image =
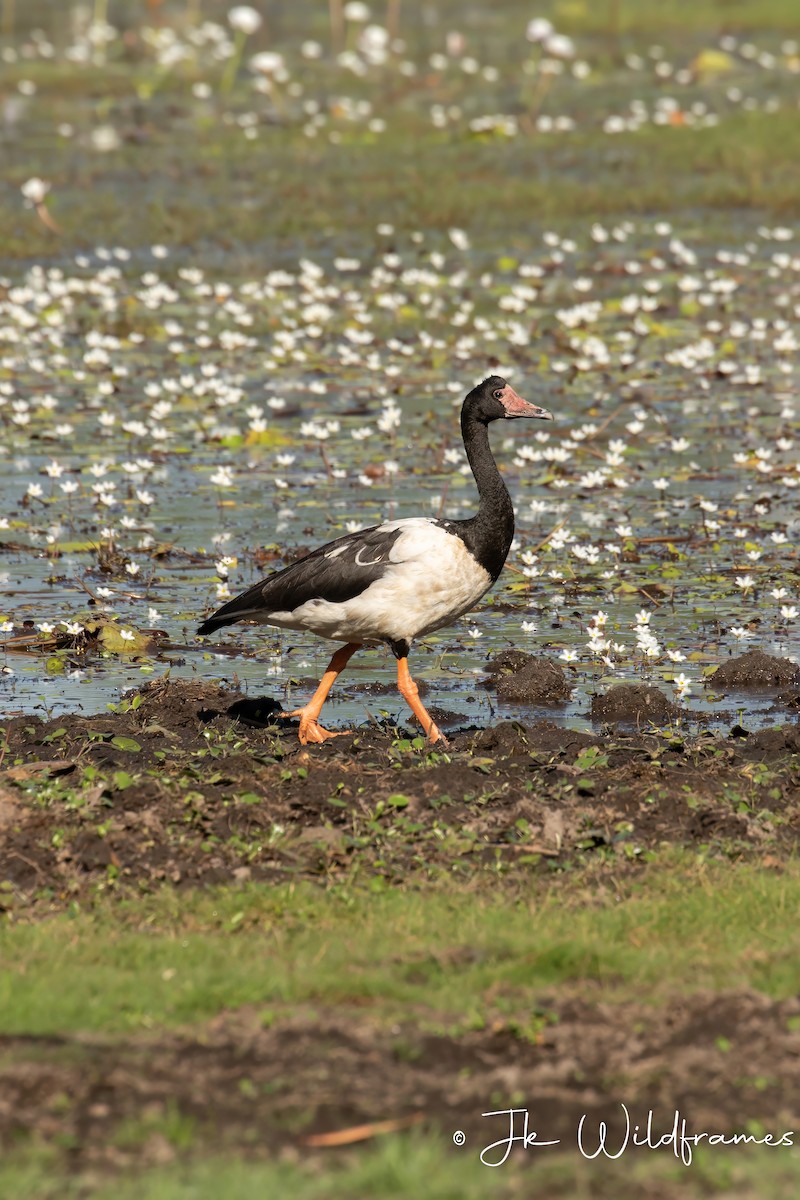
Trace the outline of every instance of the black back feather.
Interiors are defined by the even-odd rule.
[[[221,607],[199,627],[198,633],[204,635],[243,619],[259,620],[274,612],[291,612],[311,600],[320,599],[335,603],[343,603],[355,597],[383,576],[390,563],[390,552],[404,528],[388,529],[384,526],[376,526],[343,536],[318,548],[302,559],[260,581]]]

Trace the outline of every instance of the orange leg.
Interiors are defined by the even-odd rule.
[[[320,743],[339,734],[325,729],[317,722],[323,705],[334,682],[352,656],[361,647],[360,643],[348,643],[334,653],[317,689],[311,700],[301,708],[285,715],[293,717],[297,716],[301,719],[298,734],[300,742],[305,745],[311,742]]]
[[[421,724],[429,741],[433,743],[446,740],[426,710],[419,697],[418,687],[410,675],[407,657],[399,657],[397,661],[398,688],[401,694]]]

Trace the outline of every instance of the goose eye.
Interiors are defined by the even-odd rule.
[[[502,391],[500,390],[495,390],[493,393],[493,398],[499,401],[501,400],[502,396]]]

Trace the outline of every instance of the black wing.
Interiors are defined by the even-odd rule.
[[[318,548],[302,559],[266,578],[225,604],[199,627],[198,633],[202,635],[243,619],[260,620],[270,613],[291,612],[310,600],[321,599],[335,603],[342,603],[357,596],[383,575],[388,567],[393,546],[403,532],[403,527],[376,526],[343,536]]]

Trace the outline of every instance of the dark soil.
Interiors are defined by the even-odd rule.
[[[80,1037],[0,1038],[0,1147],[9,1148],[33,1133],[69,1149],[74,1168],[143,1166],[169,1161],[190,1144],[202,1144],[204,1151],[238,1150],[257,1157],[296,1147],[308,1157],[308,1137],[387,1119],[422,1124],[450,1141],[456,1129],[466,1133],[465,1152],[473,1154],[508,1134],[508,1118],[482,1118],[482,1112],[529,1104],[532,1124],[542,1140],[558,1139],[573,1153],[579,1119],[586,1113],[588,1146],[600,1120],[607,1120],[616,1140],[623,1130],[620,1096],[643,1129],[652,1108],[655,1137],[671,1131],[676,1108],[687,1122],[687,1132],[734,1132],[759,1122],[777,1134],[797,1127],[800,1116],[800,1000],[779,1002],[746,991],[695,995],[656,1009],[634,1003],[612,1006],[581,999],[556,1003],[541,995],[528,1031],[501,1027],[451,1036],[423,1031],[416,1020],[386,1029],[360,1010],[353,1021],[323,1008],[282,1016],[266,1028],[258,1010],[223,1014],[198,1034],[110,1039]],[[175,1126],[176,1114],[182,1119],[178,1146],[162,1130]]]
[[[494,660],[495,685],[498,698],[503,701],[548,706],[564,705],[569,701],[572,691],[561,667],[547,658],[523,655],[524,661],[517,659],[519,652],[509,651]]]
[[[508,723],[454,734],[446,749],[427,747],[419,736],[378,727],[305,748],[298,743],[295,722],[276,717],[273,699],[252,699],[214,685],[157,680],[142,689],[137,709],[91,717],[9,719],[0,782],[0,907],[43,913],[112,889],[147,889],[166,881],[176,885],[221,883],[236,879],[337,878],[358,865],[391,881],[453,872],[536,871],[584,864],[626,870],[663,845],[702,846],[717,855],[789,854],[796,849],[800,827],[800,725],[790,724],[750,734],[737,726],[730,735],[666,736],[634,729],[603,736],[563,728],[550,721]]]
[[[490,675],[500,675],[504,673],[515,672],[521,669],[534,660],[534,656],[522,651],[511,649],[502,651],[487,662],[485,668]]]
[[[655,686],[621,684],[613,687],[605,694],[592,697],[591,714],[593,720],[608,723],[619,723],[664,725],[679,718],[681,714],[680,708],[674,704]]]
[[[721,665],[711,677],[710,684],[716,691],[723,692],[737,690],[760,690],[800,685],[800,667],[787,659],[772,657],[758,650],[752,650]]]

